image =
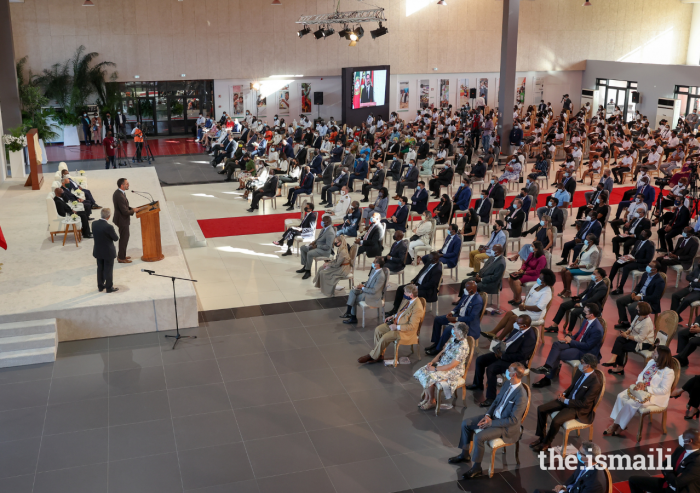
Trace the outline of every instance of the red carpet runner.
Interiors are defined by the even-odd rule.
[[[198,220],[201,230],[206,238],[211,238],[282,232],[285,219],[300,219],[300,212],[265,215],[255,215],[212,219]],[[615,205],[620,202],[625,191],[633,187],[620,187],[613,189],[610,199],[610,204]],[[574,195],[573,206],[576,208],[586,204],[584,191],[577,191]],[[538,198],[538,207],[543,207],[549,194],[540,194]],[[506,206],[510,205],[515,196],[506,196]],[[389,216],[395,211],[396,205],[391,205],[388,210]],[[432,209],[438,202],[430,202],[428,207]],[[319,220],[317,227],[322,226]],[[476,200],[472,200],[472,208]]]

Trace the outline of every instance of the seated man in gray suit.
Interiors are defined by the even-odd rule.
[[[483,458],[485,442],[500,438],[506,443],[514,443],[520,438],[522,431],[522,419],[527,405],[528,395],[521,381],[525,371],[525,366],[518,362],[513,362],[506,371],[506,378],[509,382],[505,382],[499,393],[486,414],[466,419],[462,422],[460,442],[458,446],[463,450],[460,454],[447,460],[451,464],[468,462],[472,459],[469,452],[470,447],[473,442],[473,465],[462,477],[462,479],[472,479],[482,475],[481,462]]]
[[[356,324],[358,321],[356,317],[357,306],[361,301],[365,301],[369,306],[380,306],[382,298],[382,289],[384,288],[388,271],[384,270],[385,261],[384,257],[378,256],[373,261],[367,282],[358,284],[349,294],[346,313],[339,317],[344,319],[343,324]]]
[[[308,279],[311,275],[311,268],[314,258],[319,257],[329,257],[331,254],[332,245],[335,238],[335,231],[330,216],[325,215],[322,220],[323,227],[317,239],[308,245],[301,246],[300,253],[302,268],[296,271],[298,273],[304,273],[303,279]]]
[[[506,262],[503,253],[503,248],[500,244],[496,244],[492,248],[494,255],[488,258],[484,265],[477,274],[462,281],[459,292],[460,296],[464,292],[464,288],[467,282],[474,281],[477,283],[477,290],[480,292],[485,292],[489,294],[498,294],[506,267]]]

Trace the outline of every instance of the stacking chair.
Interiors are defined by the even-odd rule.
[[[433,251],[436,240],[436,235],[437,225],[433,225],[430,236],[431,240],[431,245],[417,246],[414,249],[414,251],[416,258],[425,254],[427,254]]]
[[[450,277],[452,277],[456,280],[454,281],[459,281],[459,265],[463,248],[465,243],[461,242],[460,247],[459,253],[455,267],[449,268],[448,268],[450,273]],[[453,272],[455,275],[453,277]]]
[[[562,232],[555,232],[554,239],[554,241],[555,245],[557,240],[560,240],[560,248],[564,249],[563,248],[564,232],[566,228],[566,225],[568,221],[568,210],[562,208],[563,216]]]
[[[666,340],[660,340],[659,345],[666,346],[668,347],[678,328],[678,314],[670,309],[659,314],[654,321],[654,339],[657,339],[660,331],[664,336]],[[633,354],[639,354],[645,358],[645,366],[653,356],[653,349],[642,350],[634,351],[634,353],[625,353],[626,355]]]
[[[385,296],[386,288],[389,283],[389,276],[390,274],[388,269],[384,268],[383,270],[385,275],[385,281],[382,287],[382,293],[381,302],[379,306],[372,306],[368,305],[365,301],[360,301],[359,306],[362,311],[362,327],[365,328],[365,309],[377,309],[378,320],[382,321],[385,317]]]
[[[667,414],[668,406],[664,407],[653,405],[648,406],[642,406],[638,408],[637,413],[640,417],[639,427],[637,435],[637,442],[641,441],[644,419],[648,414],[649,418],[649,422],[651,425],[653,414],[662,414],[662,432],[665,436],[667,432],[666,426],[667,420]],[[679,362],[676,358],[672,358],[672,366],[674,373],[674,380],[671,389],[671,394],[676,389],[680,376],[681,367]]]
[[[583,275],[573,276],[572,283],[576,285],[577,289],[577,297],[580,293],[581,285],[585,283],[587,285],[591,283],[590,272],[589,274]],[[603,252],[601,248],[599,248],[599,254],[598,259],[596,264],[596,268],[599,267],[603,256]]]
[[[488,222],[480,223],[477,230],[481,235],[485,236],[489,236],[489,230],[492,225],[494,220],[493,217],[494,216],[493,205],[494,203],[493,198],[487,198],[490,202],[490,209],[491,213],[489,214],[489,218]]]
[[[457,398],[457,390],[461,389],[462,393],[463,407],[467,408],[466,397],[467,393],[466,390],[467,374],[471,365],[471,362],[476,351],[477,345],[475,339],[471,336],[467,336],[466,339],[469,349],[469,355],[465,363],[464,370],[464,374],[457,382],[457,386],[453,395],[453,406],[455,405]],[[441,397],[444,397],[444,393],[441,386],[436,386],[436,402],[435,415],[439,416],[440,411]]]
[[[692,269],[695,263],[700,257],[700,248],[699,248],[693,263],[689,269],[684,269],[681,264],[677,264],[669,267],[669,269],[676,272],[676,280],[675,287],[678,288],[681,276],[683,272],[689,273]],[[690,241],[700,242],[700,241],[696,236],[692,236]]]
[[[403,262],[405,267],[398,271],[394,272],[388,272],[387,279],[387,283],[389,279],[389,276],[393,275],[397,275],[398,279],[399,285],[403,285],[405,284],[404,280],[404,276],[406,261],[408,257],[408,248],[409,240],[407,239],[402,240],[402,241],[406,246],[407,247]]]
[[[463,240],[462,247],[463,248],[467,247],[467,252],[469,252],[473,250],[478,247],[477,246],[476,238],[478,235],[479,227],[479,223],[480,219],[478,215],[476,216],[477,220],[477,235],[475,235],[474,240],[466,242],[464,241]]]
[[[406,345],[411,346],[411,355],[415,352],[418,354],[418,359],[422,360],[420,352],[419,343],[420,332],[424,318],[424,317],[419,321],[419,325],[416,334],[411,336],[406,336],[402,333],[402,338],[398,339],[394,342],[394,360],[393,365],[395,369],[398,364],[399,355],[398,357],[399,346]],[[422,297],[417,298],[425,310],[426,305],[426,300]],[[414,345],[416,346],[415,351],[414,350]]]
[[[442,230],[443,232],[443,239],[445,239],[447,232],[452,220],[452,216],[454,209],[454,204],[452,201],[450,211],[449,221],[445,224],[436,225],[436,231],[438,230]]]

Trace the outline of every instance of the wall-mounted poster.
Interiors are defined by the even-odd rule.
[[[535,77],[534,82],[534,90],[532,104],[536,106],[539,105],[540,101],[544,99],[544,77]]]
[[[242,116],[244,113],[244,99],[243,95],[242,86],[238,85],[234,85],[231,89],[232,89],[232,104],[231,104],[233,116]]]
[[[257,116],[261,117],[266,115],[267,104],[266,97],[263,97],[258,91],[256,103],[257,109]]]
[[[290,94],[289,85],[282,87],[278,92],[278,113],[281,115],[289,115],[290,111],[290,106],[289,108],[290,100],[289,102]]]
[[[461,107],[469,104],[469,79],[458,79],[458,106]]]
[[[408,111],[409,105],[409,98],[410,94],[409,89],[409,81],[400,81],[399,84],[399,111]]]
[[[484,104],[488,106],[488,79],[486,78],[481,78],[480,80],[479,78],[478,96],[484,98]]]
[[[525,102],[526,80],[525,76],[516,78],[515,97],[515,104],[524,104]]]
[[[301,113],[311,113],[311,95],[310,97],[311,92],[310,83],[301,83]]]
[[[421,109],[425,109],[429,107],[429,102],[430,84],[429,80],[418,80],[419,86],[419,93],[420,103],[419,105]]]
[[[449,107],[450,103],[450,83],[449,79],[440,79],[439,83],[440,91],[440,97],[439,104],[440,108],[445,108]]]

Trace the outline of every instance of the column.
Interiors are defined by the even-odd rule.
[[[501,43],[500,83],[499,92],[499,105],[498,109],[499,121],[497,132],[500,136],[502,148],[502,154],[506,155],[510,154],[509,134],[513,125],[513,109],[515,98],[515,90],[519,10],[520,0],[503,0],[502,38]]]
[[[14,128],[21,124],[21,113],[18,88],[17,84],[15,59],[12,28],[10,16],[10,11],[9,0],[0,0],[0,100],[2,103],[2,119],[3,127],[6,131],[10,128]]]

